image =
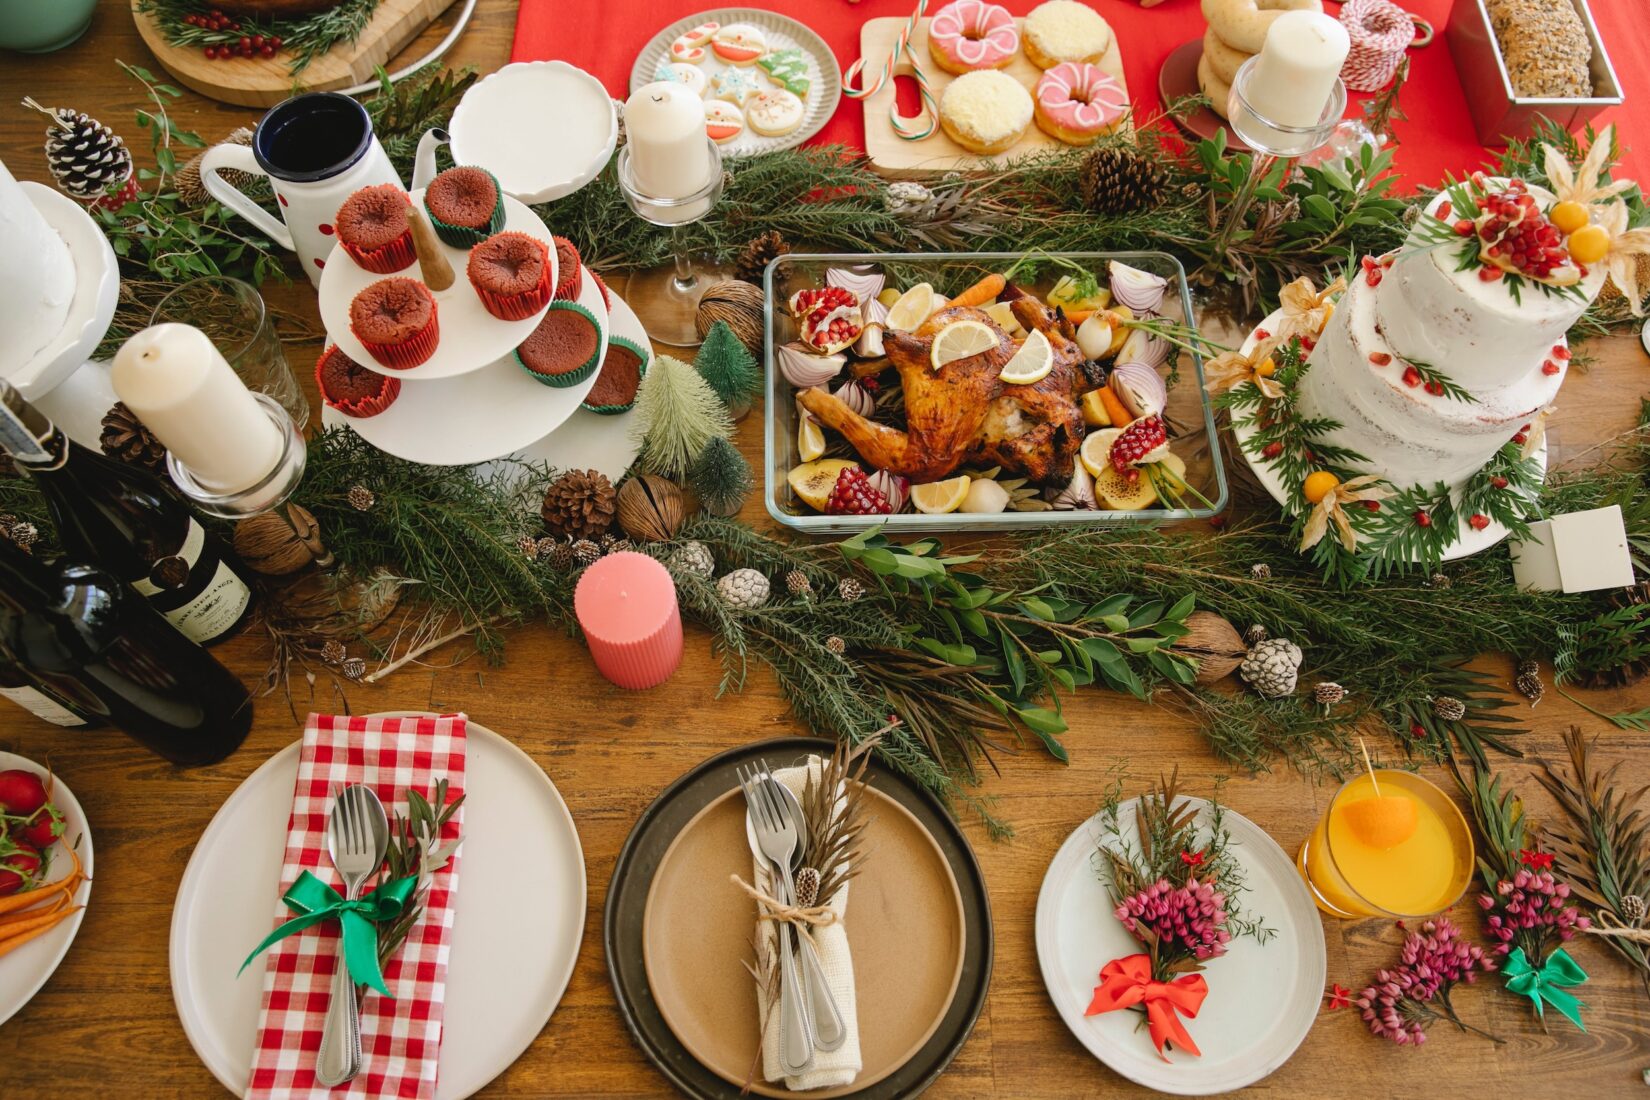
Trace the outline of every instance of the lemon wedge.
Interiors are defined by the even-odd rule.
[[[1011,302],[998,302],[985,308],[984,312],[1000,327],[1011,336],[1017,336],[1024,332],[1023,327],[1013,313]]]
[[[1112,445],[1122,433],[1121,428],[1106,428],[1087,434],[1081,446],[1079,457],[1085,467],[1092,476],[1098,478],[1110,467],[1109,456]]]
[[[997,332],[983,322],[971,320],[961,320],[948,325],[938,334],[931,347],[931,366],[937,371],[950,363],[983,353],[997,347],[999,338]]]
[[[900,296],[889,309],[886,326],[889,330],[910,332],[919,327],[934,311],[935,296],[931,284],[924,282],[911,287]]]
[[[820,459],[801,464],[790,471],[787,476],[787,481],[796,495],[816,511],[824,510],[842,470],[858,467],[856,462],[838,459]]]
[[[811,462],[821,457],[825,450],[825,437],[819,423],[809,415],[803,414],[799,417],[797,442],[798,446],[798,456],[802,462]]]
[[[918,512],[929,514],[942,514],[956,511],[963,503],[968,494],[972,479],[964,475],[942,481],[911,486],[909,499]]]
[[[1390,849],[1409,839],[1418,827],[1418,806],[1413,799],[1399,795],[1372,797],[1349,803],[1341,811],[1352,834],[1369,846],[1381,849]]]
[[[1042,331],[1032,330],[1016,353],[1002,369],[1000,379],[1004,384],[1029,385],[1039,381],[1050,373],[1054,364],[1052,347]]]

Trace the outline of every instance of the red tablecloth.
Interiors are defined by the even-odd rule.
[[[704,0],[521,0],[513,60],[563,59],[595,74],[619,99],[627,96],[629,75],[639,49],[664,25],[715,5]],[[1481,165],[1491,155],[1478,143],[1443,32],[1452,0],[1403,0],[1403,6],[1432,20],[1440,32],[1434,44],[1412,52],[1411,78],[1400,100],[1409,118],[1394,127],[1399,144],[1394,165],[1408,183],[1434,185],[1447,171],[1458,175]],[[1156,81],[1163,59],[1179,44],[1202,35],[1205,27],[1198,0],[1170,0],[1146,10],[1130,0],[1088,0],[1113,26],[1123,53],[1127,79],[1137,111],[1143,115],[1161,110]],[[1625,103],[1602,114],[1595,124],[1617,121],[1623,145],[1650,147],[1650,45],[1635,22],[1642,9],[1636,0],[1593,0],[1592,10],[1624,91]],[[788,14],[809,25],[825,39],[844,66],[858,57],[861,24],[872,17],[909,15],[915,0],[765,0],[757,6]],[[863,103],[844,98],[836,114],[815,140],[864,148]],[[1639,179],[1644,157],[1627,155],[1624,172]],[[1038,0],[1008,0],[1007,7],[1018,15],[1029,11]],[[945,0],[930,0],[931,15]],[[914,92],[905,109],[915,110]]]

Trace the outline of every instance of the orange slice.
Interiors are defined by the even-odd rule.
[[[1369,846],[1381,849],[1390,849],[1409,839],[1415,832],[1418,825],[1418,805],[1414,799],[1397,795],[1371,797],[1350,803],[1341,810],[1353,835]]]

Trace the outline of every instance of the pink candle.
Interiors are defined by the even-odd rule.
[[[575,611],[598,670],[614,684],[629,689],[645,689],[663,682],[673,674],[680,662],[683,649],[683,634],[674,583],[665,567],[647,555],[628,551],[607,555],[585,570],[575,588]]]

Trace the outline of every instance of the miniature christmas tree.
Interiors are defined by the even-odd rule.
[[[636,425],[632,432],[642,445],[640,460],[645,470],[675,479],[686,475],[693,462],[713,439],[727,440],[733,425],[727,409],[706,380],[690,365],[672,357],[660,355],[655,360],[640,384],[634,410]]]
[[[736,418],[747,411],[760,389],[762,378],[758,364],[731,328],[723,321],[717,321],[709,329],[696,359],[695,367]]]
[[[690,482],[705,508],[718,515],[731,516],[738,511],[754,486],[754,477],[748,462],[731,442],[723,438],[713,438],[695,461],[690,472]]]

